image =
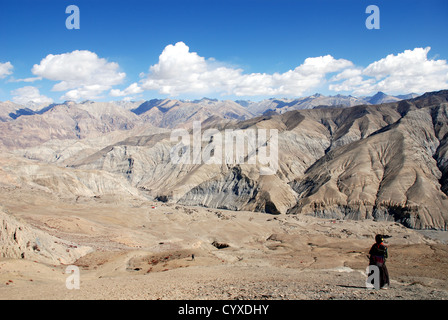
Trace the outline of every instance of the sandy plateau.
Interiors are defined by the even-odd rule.
[[[111,197],[81,197],[64,200],[32,188],[20,189],[3,187],[0,198],[2,219],[2,257],[0,261],[0,299],[448,299],[448,256],[447,233],[440,231],[416,231],[393,222],[385,222],[323,219],[302,215],[271,215],[263,213],[222,210],[146,201],[134,198],[122,199]],[[377,232],[388,235],[390,258],[387,262],[391,279],[390,290],[374,290],[365,288],[365,270],[368,264],[367,253]],[[66,265],[77,265],[80,271],[80,288],[69,290],[66,286]]]

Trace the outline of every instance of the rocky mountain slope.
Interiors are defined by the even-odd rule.
[[[137,108],[131,111],[140,116],[145,123],[150,123],[158,127],[167,128],[173,128],[182,126],[189,127],[193,121],[203,121],[211,117],[217,117],[225,119],[233,119],[242,120],[251,118],[255,115],[237,103],[229,100],[225,101],[221,101],[204,98],[200,100],[191,102],[167,99],[163,100],[157,99],[146,101]]]
[[[96,190],[91,195],[113,188],[114,192],[137,193],[150,199],[225,209],[259,211],[275,214],[311,214],[326,218],[395,220],[409,227],[445,229],[447,225],[448,155],[447,136],[448,90],[426,94],[417,98],[378,105],[365,105],[343,108],[324,108],[297,110],[251,118],[248,114],[235,115],[245,107],[232,105],[226,109],[221,102],[208,99],[201,102],[209,107],[198,108],[199,102],[191,102],[190,107],[173,100],[153,100],[133,112],[114,106],[95,103],[72,106],[60,105],[41,115],[26,116],[0,124],[11,126],[1,129],[3,145],[17,143],[21,146],[32,146],[47,141],[38,147],[18,149],[15,154],[50,163],[49,172],[54,165],[71,167],[57,173],[57,191],[61,193],[76,194],[69,186],[81,176],[83,181],[92,181],[88,188]],[[278,169],[274,175],[260,175],[263,163],[249,164],[246,157],[240,165],[223,160],[220,164],[193,163],[177,164],[173,162],[171,152],[178,141],[170,139],[172,131],[159,127],[190,127],[193,120],[202,120],[202,130],[217,129],[223,138],[227,129],[242,133],[250,129],[278,130]],[[21,134],[27,129],[25,122],[33,123],[36,132],[32,137]],[[211,141],[209,136],[201,141],[201,150],[206,150]],[[63,130],[63,119],[69,121],[75,130]],[[16,172],[26,181],[30,175],[19,168]],[[266,142],[270,147],[276,144],[271,140]],[[53,180],[50,172],[45,181]],[[222,110],[237,110],[230,114]]]
[[[325,96],[320,94],[316,94],[311,96],[297,99],[271,99],[258,102],[246,102],[245,104],[250,112],[259,115],[269,111],[273,111],[277,113],[283,113],[294,110],[311,109],[321,107],[348,107],[365,104],[371,104],[365,99],[349,96],[338,95],[334,96]]]
[[[294,110],[330,107],[347,107],[399,101],[406,98],[414,97],[414,94],[395,97],[379,92],[371,97],[356,97],[339,95],[333,96],[326,96],[319,94],[297,99],[271,99],[255,102],[242,100],[236,101],[227,100],[223,101],[205,98],[198,100],[190,101],[167,99],[155,99],[147,101],[125,101],[103,102],[85,101],[81,103],[67,101],[62,104],[36,105],[30,105],[22,106],[9,101],[0,103],[0,144],[8,148],[25,147],[31,146],[53,139],[77,139],[101,135],[108,132],[119,130],[128,130],[143,124],[162,128],[189,127],[193,121],[203,121],[211,117],[226,119],[244,120],[268,112],[283,113]]]
[[[52,140],[63,140],[72,139],[81,140],[87,138],[97,138],[112,132],[119,132],[124,133],[132,129],[147,131],[151,128],[191,127],[192,121],[202,121],[211,117],[242,120],[250,118],[254,115],[240,105],[231,101],[215,101],[208,99],[203,99],[198,102],[185,102],[165,99],[167,100],[153,100],[142,103],[136,108],[136,104],[125,104],[87,101],[82,103],[68,102],[61,104],[53,104],[39,111],[23,108],[11,102],[5,102],[0,105],[0,147],[11,149],[34,147]]]
[[[294,99],[278,99],[274,98],[257,102],[241,100],[237,101],[241,105],[246,107],[249,111],[256,115],[260,115],[269,112],[284,113],[289,111],[296,110],[319,108],[337,107],[341,108],[346,107],[350,107],[360,105],[372,105],[393,102],[397,102],[406,99],[416,98],[419,95],[412,94],[397,96],[388,95],[382,92],[378,92],[373,96],[359,97],[339,95],[331,96],[326,96],[317,93],[311,96]]]

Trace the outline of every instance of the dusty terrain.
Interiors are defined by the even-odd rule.
[[[81,197],[63,200],[32,188],[26,189],[2,188],[0,199],[3,215],[2,233],[6,238],[11,231],[13,239],[10,249],[17,237],[32,238],[39,232],[39,250],[29,249],[24,259],[14,255],[0,257],[0,299],[448,299],[448,249],[446,232],[434,231],[418,232],[393,222],[386,222],[322,219],[301,215],[274,215],[243,211],[239,212],[145,201],[141,199],[119,199],[111,197]],[[387,263],[392,281],[389,290],[372,290],[365,287],[365,270],[368,261],[366,256],[376,233],[388,234],[390,257]],[[80,271],[80,289],[67,289],[66,280],[69,275],[65,273],[67,265],[77,265]],[[61,247],[66,249],[65,260],[51,260],[43,255],[50,251],[62,252]],[[22,250],[17,243],[16,252]],[[17,224],[12,232],[13,221]]]

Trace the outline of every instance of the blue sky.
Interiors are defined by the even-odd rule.
[[[0,1],[0,101],[11,100],[22,104],[31,99],[37,102],[93,99],[101,101],[162,98],[196,99],[204,96],[221,99],[247,99],[256,100],[273,97],[300,97],[318,92],[329,95],[341,94],[370,95],[380,90],[393,94],[413,92],[420,93],[448,88],[448,44],[446,40],[448,28],[448,1],[444,0],[338,0],[183,0],[129,1],[79,0],[22,0]],[[66,29],[66,6],[77,5],[80,11],[80,30]],[[365,23],[369,15],[366,11],[368,5],[376,5],[379,9],[380,29],[367,29]]]

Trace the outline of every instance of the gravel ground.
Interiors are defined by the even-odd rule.
[[[329,220],[303,216],[273,216],[264,214],[167,205],[161,205],[155,209],[147,205],[138,206],[126,204],[116,205],[90,203],[85,209],[76,204],[64,204],[63,210],[55,208],[49,209],[49,203],[44,202],[20,208],[19,217],[34,227],[59,238],[93,248],[92,252],[71,263],[80,269],[80,289],[69,290],[66,286],[66,265],[53,265],[31,260],[8,257],[0,258],[0,299],[42,299],[83,300],[90,299],[209,300],[448,300],[448,245],[441,241],[446,238],[446,232],[422,234],[392,222]],[[390,254],[387,264],[392,284],[388,290],[367,289],[365,272],[368,262],[366,256],[376,233],[391,235],[387,238]]]
[[[134,275],[130,273],[125,275],[109,277],[95,277],[91,272],[80,270],[80,288],[70,290],[66,288],[64,280],[68,275],[63,274],[62,269],[56,267],[54,280],[50,283],[42,281],[16,281],[7,286],[0,286],[0,296],[9,299],[107,299],[121,299],[178,300],[403,300],[426,299],[435,300],[448,299],[448,291],[428,286],[419,282],[406,283],[392,280],[389,290],[377,290],[365,288],[365,278],[361,270],[352,270],[348,268],[339,268],[331,270],[313,269],[296,270],[298,269],[267,267],[269,268],[221,265],[212,267],[198,266],[185,267],[161,272]]]

